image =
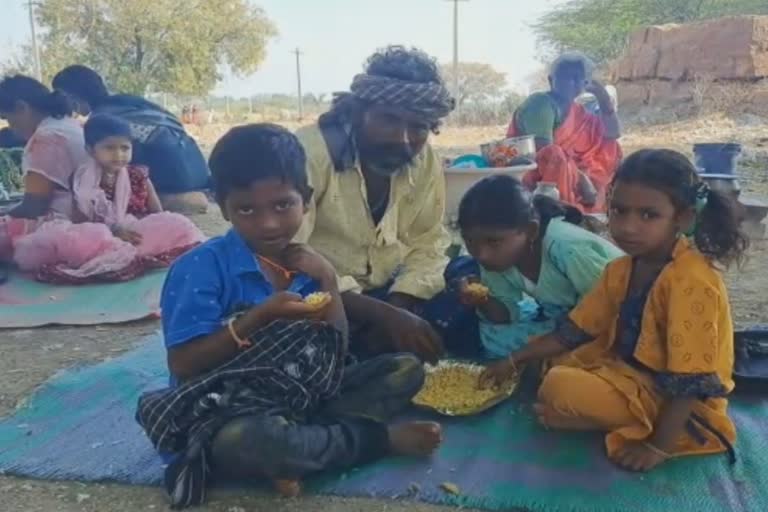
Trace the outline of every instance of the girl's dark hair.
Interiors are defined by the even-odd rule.
[[[55,75],[52,81],[53,88],[68,94],[73,95],[86,101],[92,106],[98,105],[109,96],[108,90],[101,76],[95,70],[83,65],[73,65],[65,68]]]
[[[458,224],[461,230],[477,227],[489,227],[505,229],[521,229],[533,221],[539,221],[541,237],[545,233],[549,223],[553,218],[562,217],[568,222],[577,225],[582,222],[583,216],[579,210],[546,196],[538,195],[531,199],[531,195],[516,178],[505,175],[493,175],[482,179],[473,185],[464,195],[459,205]]]
[[[624,160],[613,179],[613,183],[637,183],[659,190],[667,194],[678,211],[695,208],[698,201],[706,201],[706,205],[696,215],[694,241],[699,251],[711,259],[725,265],[735,262],[740,263],[749,244],[749,239],[740,231],[740,222],[735,201],[721,192],[709,189],[701,179],[691,161],[684,155],[675,151],[664,149],[644,149],[634,153]]]
[[[231,191],[238,188],[245,188],[258,181],[273,178],[277,178],[295,187],[305,201],[309,201],[312,191],[308,181],[305,151],[296,136],[281,126],[266,123],[239,126],[231,129],[215,144],[209,159],[209,166],[217,202],[222,206]]]
[[[71,104],[65,95],[56,91],[51,92],[46,86],[33,78],[22,75],[14,75],[3,79],[0,83],[0,111],[9,113],[15,111],[19,102],[24,102],[32,108],[45,115],[59,119],[70,116],[72,112]]]
[[[124,137],[132,140],[130,125],[125,121],[115,116],[103,114],[91,115],[84,126],[84,138],[87,146],[92,147],[108,137]]]

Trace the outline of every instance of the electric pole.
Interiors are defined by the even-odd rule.
[[[295,53],[296,65],[298,105],[298,119],[301,121],[303,118],[303,98],[301,76],[301,58],[302,52],[298,47],[291,53]]]
[[[27,1],[32,44],[34,65],[35,77],[40,81],[42,81],[41,61],[39,48],[37,38],[35,16],[35,11],[34,9],[36,4],[31,0]]]
[[[460,95],[459,92],[459,22],[459,2],[466,2],[470,0],[446,0],[453,3],[453,83],[452,85],[454,97],[458,103]]]

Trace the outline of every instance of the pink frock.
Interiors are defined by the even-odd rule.
[[[127,167],[119,174],[115,186],[107,189],[101,187],[101,169],[91,160],[77,170],[73,180],[74,206],[77,215],[86,221],[79,223],[58,219],[45,222],[35,232],[16,241],[14,259],[22,270],[35,273],[38,280],[58,284],[84,284],[92,282],[121,281],[132,279],[151,269],[167,266],[177,257],[204,240],[204,235],[189,219],[176,213],[164,212],[149,214],[149,185],[148,170],[144,167]],[[111,230],[117,226],[138,233],[142,241],[135,246],[114,236]]]

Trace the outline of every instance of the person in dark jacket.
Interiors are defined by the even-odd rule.
[[[138,96],[123,94],[110,94],[101,76],[93,70],[83,65],[73,65],[62,70],[53,78],[52,87],[67,94],[75,105],[78,113],[85,116],[93,113],[108,114],[121,118],[130,124],[134,142],[133,164],[147,166],[150,170],[150,177],[159,194],[177,194],[207,189],[209,185],[209,171],[204,157],[194,139],[187,134],[178,118],[158,105]]]

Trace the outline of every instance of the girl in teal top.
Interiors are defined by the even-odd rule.
[[[519,181],[508,176],[489,176],[475,184],[465,195],[460,203],[458,223],[468,250],[480,266],[480,276],[460,283],[459,292],[463,302],[476,308],[480,318],[480,335],[483,346],[491,357],[505,357],[525,344],[532,337],[550,332],[592,287],[610,261],[622,255],[621,251],[608,241],[578,226],[583,218],[578,210],[543,196],[530,197]]]

